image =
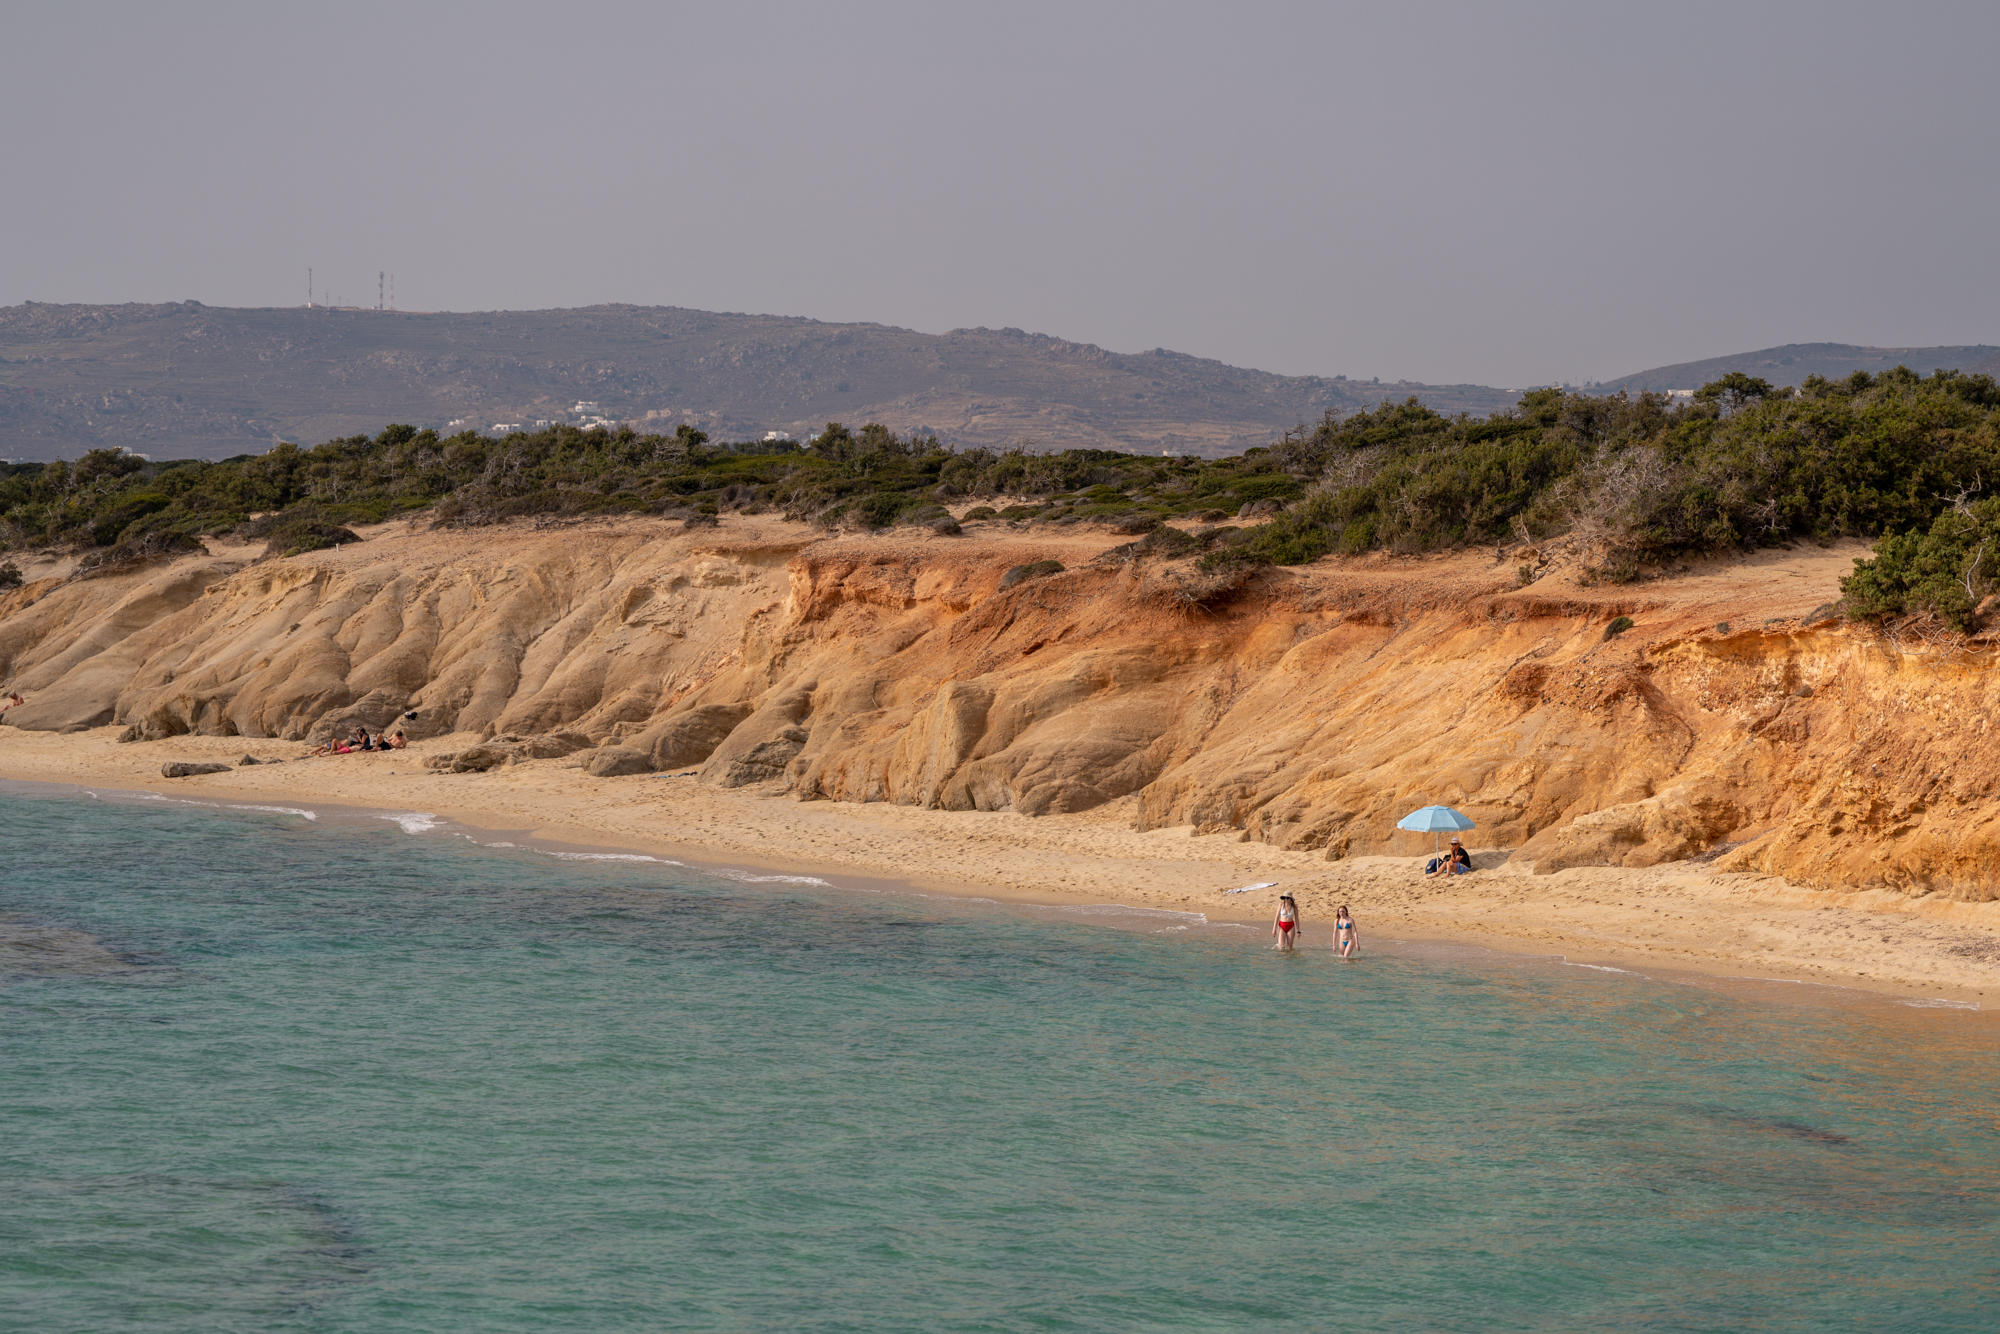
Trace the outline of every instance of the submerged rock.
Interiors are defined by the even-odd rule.
[[[109,949],[99,938],[71,928],[9,916],[0,916],[0,980],[23,977],[89,976],[130,971],[146,966],[143,960]]]

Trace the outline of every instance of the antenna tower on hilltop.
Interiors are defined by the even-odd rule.
[[[395,291],[395,279],[393,273],[388,276],[388,304],[389,310],[393,312],[396,308]]]
[[[386,274],[382,271],[378,271],[378,300],[377,309],[378,313],[385,309],[384,296],[384,285]]]

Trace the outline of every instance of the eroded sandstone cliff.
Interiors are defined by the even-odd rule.
[[[1581,587],[1561,566],[1519,589],[1515,555],[1333,561],[1225,581],[1118,547],[1120,537],[973,525],[967,537],[821,537],[773,518],[740,518],[702,534],[646,519],[549,531],[377,532],[356,546],[277,561],[228,552],[98,579],[39,578],[0,599],[0,675],[30,698],[5,721],[36,730],[122,725],[136,738],[188,733],[305,738],[415,715],[412,736],[569,734],[620,750],[657,769],[699,768],[701,782],[816,798],[1039,814],[1078,811],[1136,792],[1141,822],[1343,856],[1415,849],[1393,820],[1414,805],[1442,801],[1472,814],[1488,842],[1543,870],[1709,858],[1814,884],[1881,885],[1972,899],[2000,897],[2000,764],[1987,755],[1995,676],[1991,646],[1901,646],[1823,615],[1857,548],[1776,552],[1626,589]],[[1009,581],[1007,571],[1052,557],[1068,569]]]

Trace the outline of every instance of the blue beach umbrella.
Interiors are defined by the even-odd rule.
[[[1475,828],[1474,822],[1459,811],[1446,806],[1432,805],[1411,812],[1397,822],[1397,828],[1415,832],[1432,832],[1436,834],[1445,831],[1460,832]],[[1438,842],[1434,837],[1434,850]]]

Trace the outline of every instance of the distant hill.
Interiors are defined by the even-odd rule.
[[[1651,369],[1603,383],[1600,392],[1697,388],[1731,372],[1740,371],[1778,385],[1795,386],[1814,373],[1832,379],[1844,377],[1859,369],[1875,374],[1902,364],[1925,375],[1939,369],[1967,370],[2000,375],[2000,346],[1871,347],[1833,343],[1795,344]]]
[[[1004,447],[1026,439],[1044,448],[1094,447],[1215,457],[1265,443],[1296,423],[1416,394],[1441,411],[1488,414],[1518,397],[1506,390],[1275,375],[1164,350],[1125,355],[1017,329],[961,329],[937,336],[881,325],[619,305],[529,312],[404,313],[318,308],[230,309],[191,303],[111,306],[28,304],[0,309],[0,457],[47,459],[113,444],[156,457],[220,457],[263,450],[282,438],[309,444],[402,422],[431,427],[565,420],[579,400],[595,401],[602,416],[659,430],[690,421],[723,440],[815,430],[828,420],[930,429],[954,445]]]

